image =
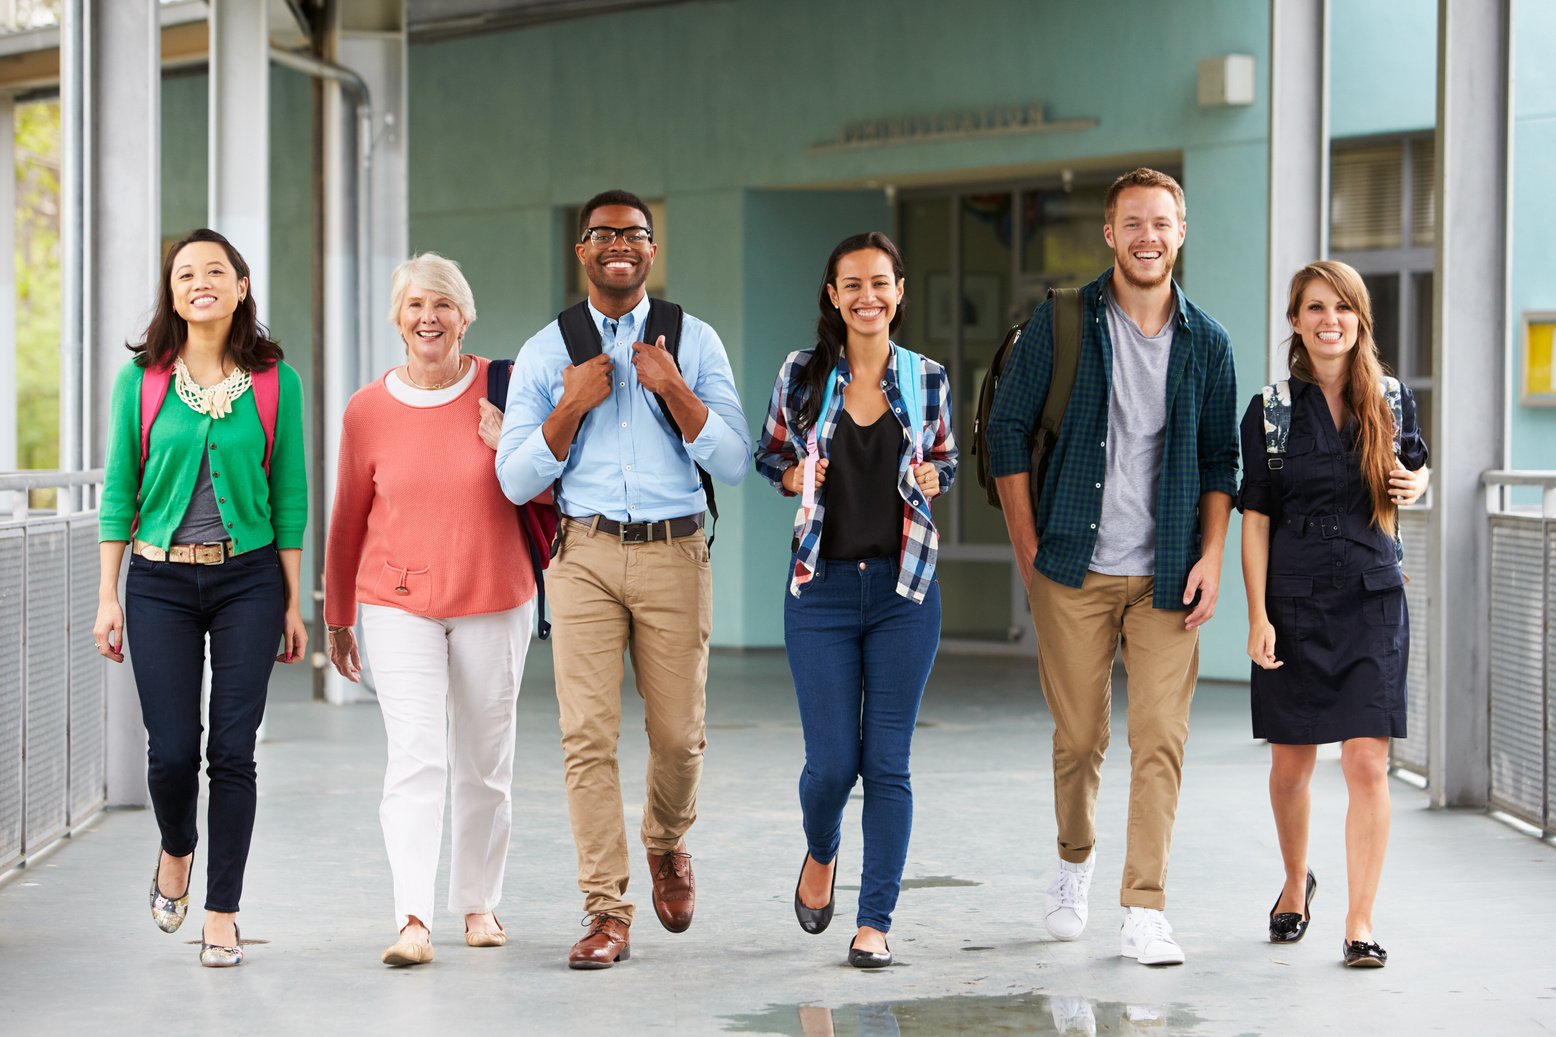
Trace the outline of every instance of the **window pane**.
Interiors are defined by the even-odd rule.
[[[1402,153],[1399,143],[1356,145],[1335,144],[1332,154],[1331,183],[1331,247],[1335,252],[1397,248],[1402,245]]]
[[[1429,246],[1435,243],[1435,199],[1436,191],[1435,168],[1435,138],[1415,139],[1410,142],[1412,197],[1411,201],[1412,245]]]
[[[1009,327],[1028,315],[1011,313],[1013,192],[1003,191],[964,196],[961,206],[960,230],[963,271],[958,314],[952,314],[948,296],[936,308],[936,299],[931,299],[930,327],[960,319],[962,346],[959,366],[951,372],[955,400],[953,416],[959,444],[970,444],[980,385]],[[1003,545],[1008,537],[1002,513],[990,507],[975,479],[959,479],[954,497],[960,516],[958,542]],[[995,623],[995,630],[1008,628],[1008,614]]]
[[[1400,319],[1399,276],[1394,274],[1382,275],[1364,275],[1364,280],[1370,293],[1374,320],[1374,337],[1383,361],[1394,372],[1400,371],[1399,330]]]
[[[1103,237],[1105,184],[1077,185],[1071,191],[1051,190],[1023,192],[1023,228],[1022,273],[1041,275],[1045,285],[1074,286],[1089,282],[1112,264],[1113,257]]]
[[[1426,272],[1411,275],[1415,316],[1413,327],[1413,336],[1415,347],[1413,368],[1409,373],[1412,378],[1424,380],[1432,377],[1434,354],[1433,350],[1434,316],[1434,273]]]
[[[930,295],[940,288],[949,291],[949,268],[952,249],[950,234],[950,200],[946,197],[909,199],[899,203],[897,217],[897,242],[904,258],[908,279],[901,324],[894,336],[899,343],[950,367],[952,344],[948,336],[943,340],[932,339],[929,329]],[[959,419],[961,415],[953,410],[953,419]]]

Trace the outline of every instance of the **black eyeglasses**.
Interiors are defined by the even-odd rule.
[[[600,247],[609,246],[619,237],[629,245],[638,247],[652,242],[652,233],[647,228],[640,226],[619,227],[595,226],[586,229],[582,240]]]

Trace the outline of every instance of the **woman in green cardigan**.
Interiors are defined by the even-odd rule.
[[[106,475],[100,506],[100,603],[93,634],[100,655],[122,663],[127,635],[148,741],[148,784],[160,832],[158,857],[149,896],[153,921],[166,932],[175,932],[185,919],[196,842],[201,746],[201,691],[207,635],[211,662],[207,774],[209,781],[207,890],[200,956],[202,966],[233,966],[244,960],[236,920],[256,805],[255,743],[273,663],[301,661],[308,640],[299,605],[301,544],[307,516],[300,379],[258,321],[246,262],[224,236],[201,228],[173,246],[165,258],[157,306],[133,359],[118,375],[112,396]],[[123,609],[118,599],[118,579],[126,546],[132,548]]]

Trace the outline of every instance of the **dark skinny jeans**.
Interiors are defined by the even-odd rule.
[[[126,633],[148,737],[148,785],[164,851],[177,858],[192,853],[198,840],[197,817],[201,755],[201,694],[206,634],[210,635],[212,671],[207,746],[209,790],[206,911],[238,912],[256,808],[255,737],[264,712],[268,683],[284,626],[284,584],[276,549],[266,545],[211,566],[131,558],[126,593]],[[180,890],[161,890],[176,897]]]

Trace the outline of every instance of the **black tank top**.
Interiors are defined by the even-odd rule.
[[[904,506],[898,487],[899,450],[903,435],[901,426],[888,410],[867,427],[860,427],[843,408],[831,443],[825,488],[826,497],[820,556],[830,560],[852,560],[882,556],[895,558],[900,554]]]

